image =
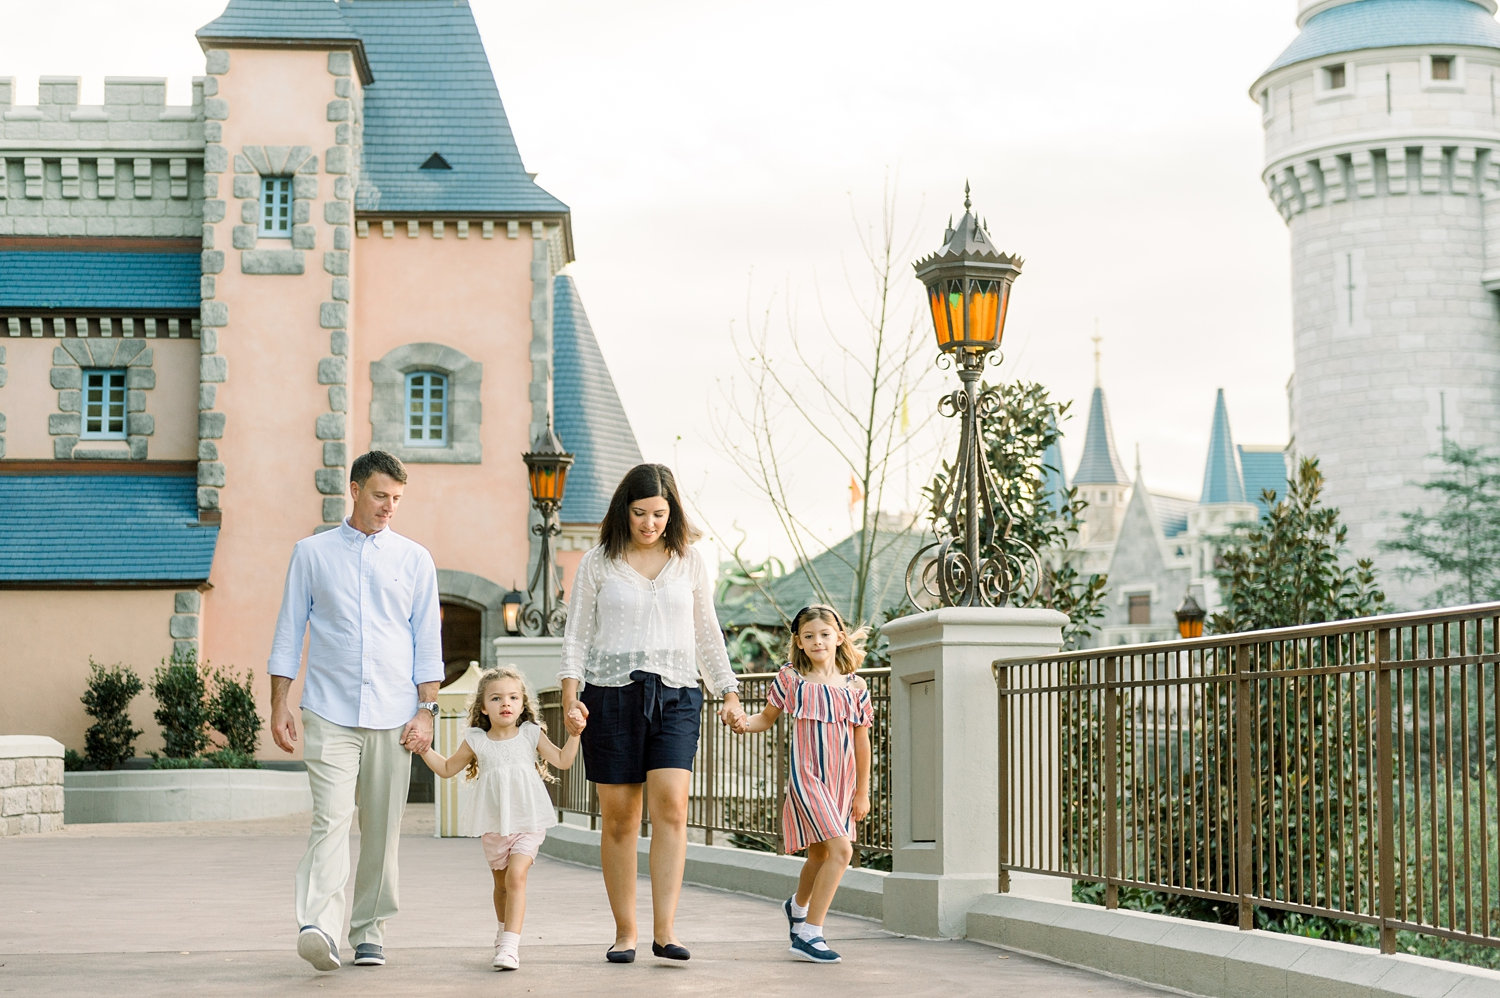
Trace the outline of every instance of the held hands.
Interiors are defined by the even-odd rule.
[[[851,805],[851,816],[854,821],[861,821],[870,813],[871,807],[868,792],[856,791],[853,797]]]
[[[744,733],[747,717],[737,700],[733,703],[727,702],[718,710],[718,716],[721,722],[736,733]]]
[[[419,708],[416,714],[403,730],[401,737],[401,745],[413,753],[420,756],[431,747],[433,738],[433,716],[427,709]]]
[[[564,703],[564,725],[570,736],[580,736],[587,725],[588,709],[580,700],[574,699]]]

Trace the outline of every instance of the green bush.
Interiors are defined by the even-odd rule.
[[[73,772],[80,771],[90,768],[83,757],[75,750],[70,748],[65,750],[63,760],[65,772]]]
[[[213,688],[207,704],[207,722],[224,740],[224,751],[247,757],[254,756],[262,724],[253,689],[251,674],[247,672],[241,679],[228,670],[217,668],[209,671]],[[224,768],[244,768],[236,765]]]
[[[199,755],[208,744],[206,690],[195,652],[190,651],[183,653],[176,652],[155,671],[150,689],[159,706],[153,716],[161,726],[164,745],[163,753],[167,758],[189,759]]]
[[[134,739],[143,733],[131,726],[128,711],[130,702],[143,688],[139,676],[129,667],[117,664],[106,670],[90,658],[90,676],[81,701],[85,710],[95,721],[87,730],[85,738],[85,758],[88,764],[98,769],[113,769],[134,755]]]
[[[242,753],[230,748],[224,748],[216,751],[205,753],[200,759],[210,764],[212,768],[229,769],[260,769],[260,763],[252,754]]]

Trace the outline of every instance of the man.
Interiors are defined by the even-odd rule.
[[[360,842],[349,937],[357,965],[384,965],[383,933],[386,920],[397,911],[397,852],[410,772],[410,751],[423,752],[431,743],[443,668],[436,569],[425,548],[389,529],[408,477],[400,460],[376,450],[357,458],[351,469],[352,514],[341,526],[301,540],[294,546],[270,657],[272,738],[286,752],[294,752],[299,732],[286,696],[299,671],[304,635],[310,629],[301,716],[306,735],[305,759],[313,801],[313,820],[308,846],[296,873],[297,952],[320,972],[340,967],[337,937],[344,919],[344,887],[349,873],[349,829],[358,803]]]

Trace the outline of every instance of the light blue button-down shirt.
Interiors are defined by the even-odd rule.
[[[427,549],[387,528],[369,536],[345,523],[336,528],[300,540],[294,547],[268,665],[270,675],[294,679],[298,676],[304,634],[310,629],[307,675],[301,706],[334,723],[348,727],[387,729],[403,726],[416,714],[417,684],[444,679],[438,589],[434,562]]]

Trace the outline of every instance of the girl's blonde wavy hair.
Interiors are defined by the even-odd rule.
[[[514,667],[506,666],[487,670],[481,674],[476,690],[469,703],[467,721],[469,727],[489,731],[492,723],[482,708],[487,687],[498,681],[506,679],[514,680],[521,687],[523,707],[516,723],[517,727],[529,721],[545,728],[538,705],[524,676]],[[546,763],[538,756],[536,764],[539,773],[545,782],[558,782]],[[476,755],[469,763],[465,771],[465,779],[472,780],[478,776],[478,760]]]
[[[788,660],[799,673],[806,673],[812,669],[812,661],[798,645],[797,637],[802,624],[810,620],[817,619],[833,624],[844,638],[835,651],[835,663],[841,675],[855,673],[866,656],[866,652],[863,646],[869,630],[863,626],[852,633],[848,632],[840,614],[833,607],[823,604],[814,604],[800,609],[791,622],[792,637],[789,643]]]

